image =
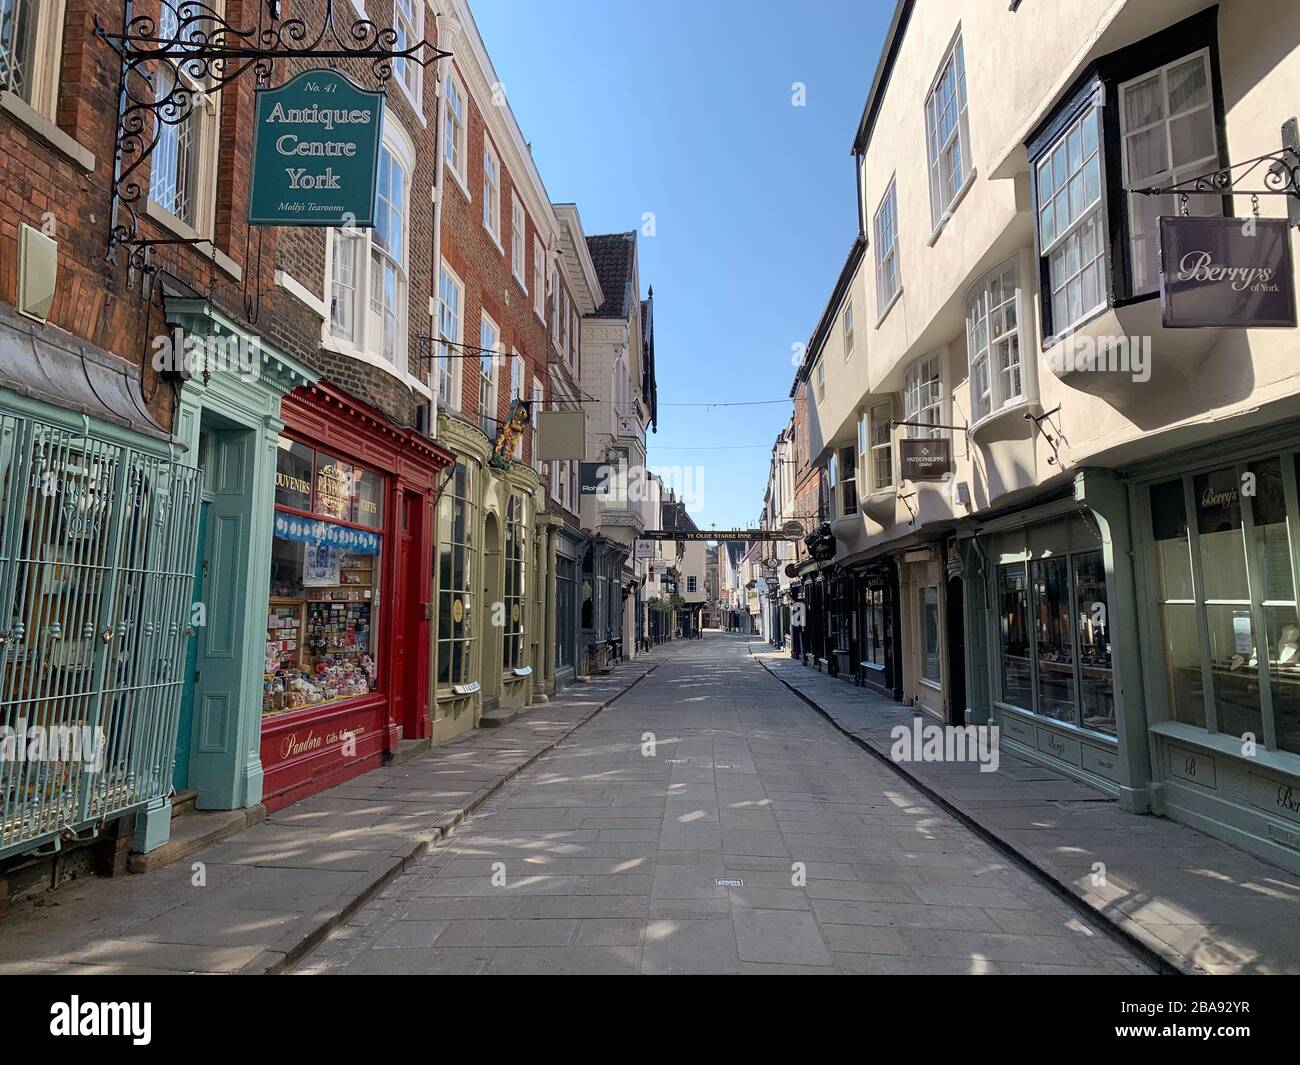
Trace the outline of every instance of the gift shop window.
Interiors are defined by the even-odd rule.
[[[1001,701],[1005,704],[1047,718],[1114,736],[1115,725],[1108,604],[1103,556],[1100,551],[1087,551],[998,566],[997,595],[999,604]]]
[[[505,526],[506,539],[505,548],[504,630],[503,639],[503,670],[510,671],[525,666],[525,614],[527,603],[526,573],[527,543],[525,506],[522,497],[513,493],[508,503]]]
[[[1162,674],[1169,720],[1240,739],[1249,734],[1265,748],[1300,754],[1300,618],[1296,606],[1293,531],[1297,526],[1297,480],[1295,456],[1283,454],[1181,477],[1151,486],[1149,497],[1155,554],[1155,602],[1164,661]]]
[[[377,665],[384,508],[384,477],[333,454],[283,436],[278,447],[264,687],[264,715],[273,715],[367,695],[380,687]]]
[[[440,690],[471,684],[475,628],[475,572],[477,553],[475,536],[476,514],[473,467],[462,461],[457,463],[440,500],[439,511],[437,685]]]

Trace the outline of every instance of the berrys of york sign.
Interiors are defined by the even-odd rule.
[[[303,72],[281,87],[258,90],[248,220],[250,224],[280,226],[372,226],[384,100],[383,92],[362,90],[337,71],[318,69]]]
[[[928,438],[905,438],[900,441],[900,464],[902,478],[913,481],[941,481],[952,472],[950,441],[946,438]]]
[[[1160,218],[1161,264],[1160,280],[1162,325],[1173,328],[1212,327],[1295,327],[1297,323],[1293,261],[1288,222],[1284,219],[1164,216]]]

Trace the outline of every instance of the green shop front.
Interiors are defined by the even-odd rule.
[[[181,388],[176,431],[186,447],[184,462],[202,472],[203,482],[192,583],[196,625],[188,653],[176,730],[172,782],[177,792],[193,791],[198,809],[239,809],[263,803],[264,775],[260,754],[265,646],[260,626],[249,621],[265,615],[271,569],[274,518],[268,503],[276,489],[278,445],[282,432],[281,401],[292,389],[315,383],[318,375],[247,331],[204,299],[169,299],[166,306],[169,323],[197,349],[221,355],[195,367]],[[136,849],[147,851],[166,841],[170,814],[165,800],[155,803],[137,829]]]
[[[20,316],[0,306],[0,662],[0,861],[67,849],[121,826],[122,816],[164,801],[172,786],[173,759],[192,623],[192,580],[203,483],[202,472],[183,461],[184,444],[154,419],[140,389],[138,368],[53,327]]]
[[[1291,422],[1135,469],[1132,492],[1138,564],[1143,683],[1149,718],[1153,809],[1294,870],[1300,869],[1300,614],[1297,610],[1300,560],[1300,422]]]
[[[1133,568],[1129,560],[1129,507],[1125,485],[1107,470],[1082,471],[1051,498],[960,532],[956,542],[963,592],[968,723],[998,725],[1002,749],[1059,770],[1119,799],[1126,809],[1144,813],[1149,807],[1145,724],[1140,697],[1126,700],[1123,693],[1139,691],[1141,670],[1133,605]]]

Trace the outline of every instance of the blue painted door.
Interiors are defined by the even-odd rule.
[[[194,626],[194,634],[188,638],[184,675],[185,681],[181,700],[173,774],[173,785],[178,791],[188,787],[191,739],[193,723],[199,643],[203,633],[199,627]],[[207,567],[205,546],[209,503],[205,501],[201,505],[198,527],[195,563],[193,602],[197,604],[205,604],[204,583]]]

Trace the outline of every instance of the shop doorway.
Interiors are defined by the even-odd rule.
[[[178,791],[186,789],[189,785],[191,738],[193,733],[194,704],[198,675],[199,645],[202,634],[201,629],[188,639],[184,671],[184,685],[180,706],[173,772],[173,787]],[[208,567],[206,552],[206,537],[209,502],[205,500],[201,503],[196,541],[196,552],[192,604],[206,604],[205,583]]]
[[[946,586],[945,622],[946,626],[948,693],[948,723],[959,726],[965,724],[966,697],[965,676],[963,580],[960,576],[953,576],[948,579]]]
[[[482,622],[480,674],[483,711],[495,709],[499,699],[502,668],[503,599],[502,582],[502,563],[503,549],[500,524],[495,513],[489,511],[485,517],[484,538],[482,606]]]
[[[421,720],[426,711],[422,693],[427,690],[427,657],[420,652],[428,647],[428,623],[419,591],[422,583],[418,580],[423,552],[424,530],[422,498],[417,492],[401,492],[399,517],[397,602],[393,628],[392,680],[394,700],[394,719],[402,726],[404,739],[417,738],[427,734],[428,726]]]

